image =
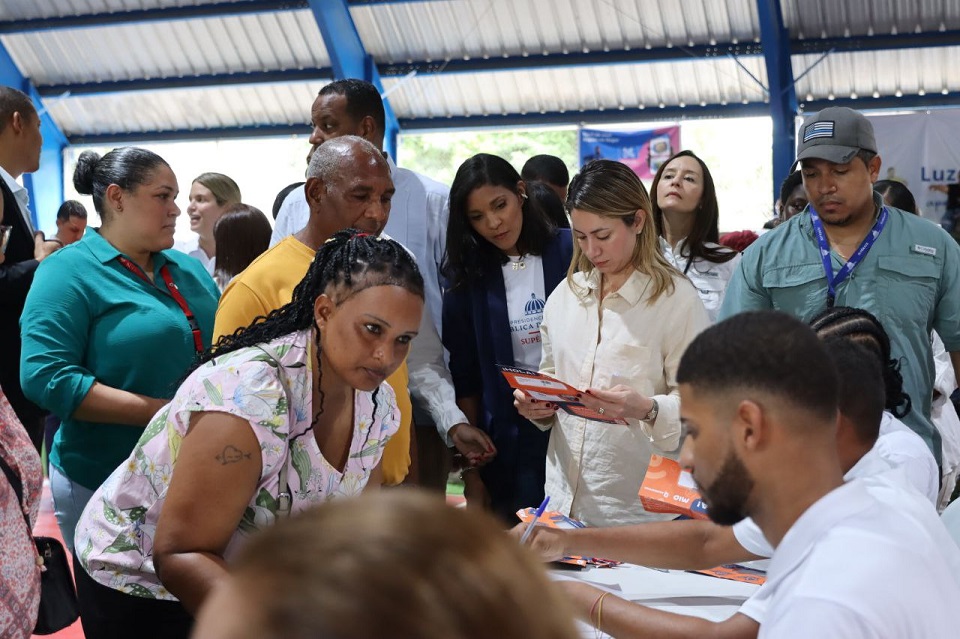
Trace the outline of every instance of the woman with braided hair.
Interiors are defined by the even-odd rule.
[[[279,517],[334,498],[356,495],[366,487],[379,486],[381,452],[400,424],[395,396],[384,380],[401,364],[418,329],[423,307],[423,281],[413,258],[397,243],[351,230],[339,232],[321,246],[304,280],[295,288],[291,302],[226,337],[204,354],[168,404],[153,418],[132,453],[91,498],[78,526],[76,552],[82,569],[76,573],[85,637],[115,636],[118,627],[142,637],[185,637],[189,632],[193,613],[226,573],[226,563],[250,533],[273,523]]]

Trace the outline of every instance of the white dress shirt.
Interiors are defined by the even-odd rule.
[[[707,315],[693,286],[685,279],[676,275],[674,292],[662,294],[654,303],[649,304],[650,277],[636,270],[618,290],[599,300],[600,274],[593,269],[589,274],[575,273],[574,282],[586,295],[581,299],[566,280],[548,297],[541,329],[542,349],[541,371],[583,390],[588,388],[607,389],[623,383],[645,396],[657,399],[660,411],[653,425],[633,420],[626,426],[591,421],[562,412],[537,426],[552,429],[548,448],[545,491],[551,498],[551,507],[593,526],[621,525],[670,518],[645,512],[637,495],[652,453],[676,456],[680,434],[679,396],[676,373],[682,353],[697,334],[709,325]]]
[[[675,253],[669,243],[662,236],[659,241],[662,254],[668,261],[691,281],[696,289],[707,311],[711,324],[716,322],[719,309],[723,301],[727,286],[741,258],[739,252],[727,262],[717,264],[697,257],[687,269],[690,259],[688,254]],[[706,243],[706,247],[724,249],[732,253],[733,249],[712,243]]]
[[[29,193],[27,189],[19,183],[0,165],[0,176],[4,180],[16,199],[19,205],[21,215],[28,229],[32,235],[35,231],[29,209]]]
[[[216,263],[216,256],[209,257],[199,244],[199,235],[188,241],[177,242],[173,248],[194,258],[201,262],[204,267],[211,276],[214,274]]]
[[[873,447],[844,475],[844,481],[889,473],[896,468],[899,472],[890,474],[890,479],[901,482],[902,486],[911,487],[928,499],[931,504],[937,504],[938,470],[932,454],[922,438],[888,412],[883,412],[879,436]],[[741,546],[753,554],[762,557],[772,557],[774,550],[753,519],[748,517],[733,526],[733,532]]]
[[[766,611],[760,623],[759,638],[873,638],[922,639],[956,637],[956,607],[960,600],[960,549],[951,539],[932,505],[914,490],[897,485],[887,473],[853,480],[830,492],[805,511],[784,536],[773,557],[766,583],[752,599],[762,599]]]

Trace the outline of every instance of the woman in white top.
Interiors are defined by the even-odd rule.
[[[654,179],[651,189],[654,198],[652,214],[660,236],[660,248],[667,260],[688,277],[696,288],[708,312],[711,322],[715,322],[728,283],[740,259],[740,254],[719,244],[718,219],[718,206],[713,179],[705,163],[690,151],[680,151],[661,166]]]
[[[197,233],[197,239],[179,244],[175,248],[199,260],[212,276],[216,266],[216,243],[214,233],[215,225],[231,206],[241,202],[240,189],[234,180],[222,173],[208,172],[200,175],[192,182],[187,209],[191,230]]]
[[[546,492],[551,498],[551,508],[596,526],[635,523],[664,517],[644,512],[637,495],[652,454],[672,454],[680,442],[680,413],[676,370],[685,348],[710,323],[694,287],[659,253],[648,194],[639,179],[625,164],[601,159],[590,163],[571,181],[566,206],[571,215],[575,253],[566,279],[548,298],[541,327],[542,355],[540,370],[586,391],[580,401],[607,417],[626,419],[627,425],[602,423],[558,411],[555,406],[535,401],[520,391],[514,392],[518,412],[542,428],[551,430],[547,456]]]

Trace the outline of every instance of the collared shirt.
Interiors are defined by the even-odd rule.
[[[211,257],[199,246],[199,235],[188,241],[182,242],[178,242],[173,248],[190,256],[198,260],[212,277],[214,273],[216,264],[216,255]]]
[[[836,305],[856,307],[869,311],[880,320],[890,338],[893,358],[901,363],[905,390],[912,399],[913,409],[903,421],[923,438],[939,462],[941,455],[940,437],[930,421],[934,368],[930,339],[930,329],[937,330],[948,352],[960,351],[960,248],[952,237],[932,222],[888,206],[890,214],[887,224],[873,246],[856,268],[837,288]],[[747,249],[730,282],[719,316],[721,320],[743,311],[767,309],[781,310],[808,322],[827,307],[827,282],[809,214],[799,214],[763,236]],[[839,271],[845,262],[836,252],[832,252],[834,271]]]
[[[931,504],[914,491],[900,487],[885,475],[855,479],[835,489],[808,508],[787,532],[773,556],[765,585],[753,597],[763,599],[767,611],[760,624],[759,638],[875,638],[922,639],[956,636],[956,606],[960,599],[960,549],[950,537]]]
[[[27,189],[20,184],[0,165],[0,176],[4,180],[18,202],[21,215],[24,220],[27,227],[32,235],[35,231],[29,209],[29,193]]]
[[[653,425],[633,420],[627,425],[604,424],[560,412],[553,419],[536,425],[552,429],[547,455],[546,492],[551,498],[551,507],[591,525],[618,525],[664,518],[644,511],[637,494],[652,453],[671,455],[678,448],[680,433],[679,396],[676,373],[681,356],[692,339],[710,323],[702,304],[690,282],[678,275],[674,277],[674,290],[649,303],[650,277],[636,270],[619,289],[599,301],[600,274],[593,269],[589,274],[575,273],[574,283],[585,295],[581,298],[566,280],[548,297],[541,326],[542,352],[541,371],[581,389],[608,389],[618,384],[628,385],[640,394],[657,400],[660,410]]]
[[[706,309],[711,322],[716,322],[718,313],[724,298],[727,286],[741,258],[741,254],[737,254],[727,262],[716,263],[700,258],[691,261],[688,253],[676,252],[664,238],[660,237],[659,242],[661,251],[664,257],[693,283]],[[707,248],[720,249],[727,248],[728,252],[735,253],[732,249],[713,243],[706,243]]]
[[[165,265],[200,325],[204,347],[210,345],[219,290],[198,262],[176,251],[166,250],[154,254],[154,285],[144,281],[119,264],[120,252],[97,232],[88,232],[82,240],[61,249],[43,261],[38,268],[20,321],[22,334],[21,383],[28,398],[63,419],[51,453],[51,462],[74,482],[93,490],[127,457],[143,431],[143,426],[77,420],[73,414],[95,382],[155,398],[172,398],[178,383],[196,357],[194,338],[186,317],[164,284],[159,270]]]
[[[938,469],[932,455],[922,439],[889,412],[884,412],[881,421],[879,436],[873,447],[844,475],[844,480],[848,481],[860,477],[868,477],[888,473],[896,468],[899,472],[889,475],[894,479],[901,481],[903,486],[911,487],[929,500],[930,504],[936,504],[938,489]],[[762,557],[770,557],[775,552],[753,519],[748,517],[733,526],[733,531],[740,545],[753,554]]]
[[[387,157],[395,190],[387,223],[384,232],[403,245],[416,257],[418,265],[424,278],[426,303],[437,332],[441,334],[442,298],[439,271],[445,248],[447,223],[449,214],[449,189],[444,185],[418,173],[397,166],[391,157]],[[301,185],[289,193],[282,204],[278,214],[270,242],[271,247],[305,227],[309,219],[310,210],[305,195],[305,185]]]
[[[412,344],[408,358],[410,390],[416,399],[425,407],[439,432],[443,433],[448,444],[453,445],[446,434],[455,425],[469,421],[456,404],[456,395],[445,361],[444,350],[440,339],[442,311],[442,297],[439,279],[439,269],[444,251],[448,213],[448,190],[441,184],[412,171],[397,167],[391,158],[387,158],[396,191],[391,202],[391,211],[383,235],[396,240],[414,255],[424,279],[425,309],[418,337]],[[287,237],[305,227],[310,217],[303,185],[291,191],[282,204],[271,239],[271,248]]]

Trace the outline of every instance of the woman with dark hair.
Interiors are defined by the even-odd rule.
[[[811,320],[810,325],[821,339],[843,338],[857,343],[876,355],[881,364],[885,389],[886,404],[879,430],[879,437],[874,447],[879,456],[896,467],[902,467],[908,475],[909,482],[936,504],[940,482],[940,474],[935,460],[926,442],[899,420],[911,411],[911,398],[903,391],[903,381],[900,371],[900,362],[892,358],[889,337],[877,318],[865,310],[848,307],[832,307],[822,312]],[[948,437],[944,434],[943,441],[947,443]],[[944,461],[948,458],[945,449]]]
[[[206,172],[195,178],[191,186],[188,205],[186,210],[190,223],[190,229],[198,234],[194,240],[177,245],[177,249],[199,260],[211,275],[215,272],[218,250],[214,235],[215,224],[226,212],[230,206],[241,202],[241,192],[235,181],[227,175],[213,172]]]
[[[443,341],[450,354],[450,369],[461,409],[477,429],[463,423],[446,434],[463,454],[486,461],[495,449],[496,457],[478,472],[464,473],[468,497],[482,502],[489,494],[490,506],[500,516],[512,521],[517,508],[539,504],[543,497],[548,435],[520,417],[512,403],[510,388],[496,365],[500,364],[538,370],[541,358],[540,323],[546,298],[562,280],[572,254],[570,231],[556,229],[546,218],[536,200],[527,196],[527,186],[506,159],[481,153],[461,164],[451,188],[444,273],[450,284],[443,303]]]
[[[152,420],[131,455],[97,491],[82,516],[76,535],[80,567],[76,576],[85,636],[89,639],[116,636],[117,628],[136,628],[137,637],[185,637],[194,613],[212,588],[226,576],[226,563],[250,534],[273,523],[279,517],[380,485],[382,450],[400,424],[394,391],[384,381],[403,361],[418,330],[423,309],[423,281],[412,256],[398,244],[352,230],[338,232],[320,248],[305,278],[297,285],[290,303],[227,337],[204,354],[168,404]]]
[[[24,391],[33,402],[63,419],[50,454],[50,479],[57,519],[67,548],[73,550],[76,522],[91,494],[130,453],[151,417],[170,399],[179,379],[211,341],[218,292],[213,281],[197,261],[171,248],[179,209],[175,202],[179,187],[174,173],[161,157],[145,149],[124,146],[101,156],[89,150],[79,156],[73,180],[78,192],[90,195],[103,224],[40,264],[20,322],[23,343],[21,376]]]
[[[898,181],[885,179],[874,182],[874,191],[880,195],[886,204],[912,214],[919,215],[919,211],[916,202],[915,198],[907,186]]]
[[[257,208],[247,204],[239,203],[227,207],[223,215],[214,225],[213,232],[217,248],[217,260],[213,276],[222,292],[231,280],[248,266],[268,248],[272,228],[266,216]]]
[[[660,249],[668,261],[691,280],[696,288],[711,320],[715,322],[728,283],[739,261],[739,253],[719,244],[718,220],[719,212],[714,182],[706,164],[691,151],[680,151],[660,167],[652,183],[653,207],[652,216],[660,237]]]
[[[573,258],[565,281],[548,297],[541,328],[542,358],[539,370],[586,392],[579,401],[607,418],[623,420],[627,423],[603,423],[557,410],[557,406],[534,399],[519,390],[513,393],[519,413],[551,434],[547,455],[546,492],[551,498],[551,507],[593,526],[629,524],[665,518],[644,510],[637,495],[652,454],[675,454],[680,442],[680,405],[676,371],[685,348],[710,322],[692,284],[660,254],[656,229],[650,218],[651,202],[643,184],[630,168],[619,162],[600,160],[587,164],[571,182],[567,202],[575,240]]]

